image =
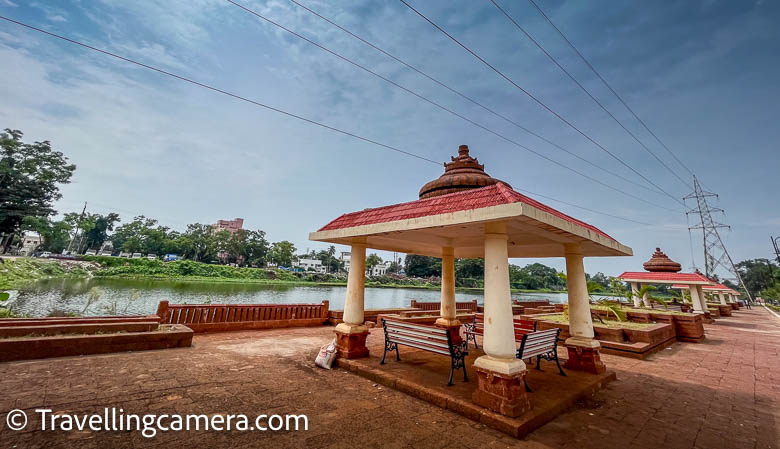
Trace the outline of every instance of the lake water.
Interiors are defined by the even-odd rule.
[[[330,300],[330,309],[343,309],[347,287],[333,286],[287,286],[239,283],[172,281],[91,278],[87,279],[50,279],[33,283],[18,291],[13,291],[6,305],[16,313],[36,317],[46,316],[53,311],[71,312],[87,316],[114,314],[121,315],[154,314],[161,299],[174,304],[268,304],[319,303],[323,300]],[[439,301],[441,293],[437,290],[393,288],[369,288],[365,291],[365,305],[366,309],[375,308],[408,307],[412,299],[423,301]],[[511,295],[514,299],[537,300],[549,299],[552,303],[566,303],[566,293],[519,293]],[[476,299],[480,304],[484,301],[481,291],[456,292],[456,299],[461,302]],[[87,307],[90,296],[97,299]]]

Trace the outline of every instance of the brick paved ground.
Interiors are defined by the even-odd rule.
[[[519,442],[459,416],[339,370],[327,371],[315,368],[312,362],[318,346],[330,339],[330,327],[216,334],[196,337],[195,348],[0,364],[0,447],[196,447],[444,447],[451,448],[504,447],[551,448],[777,448],[780,444],[780,321],[759,307],[749,311],[743,310],[706,328],[708,337],[706,344],[677,344],[644,362],[604,355],[605,362],[616,370],[619,378],[592,400],[562,415]],[[138,433],[11,431],[5,427],[5,412],[18,407],[31,413],[31,427],[40,427],[32,410],[39,406],[70,413],[101,413],[104,407],[122,407],[126,413],[253,413],[307,414],[311,423],[308,432],[273,433],[251,432],[167,432],[148,440]]]

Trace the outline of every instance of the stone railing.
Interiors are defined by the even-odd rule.
[[[157,315],[163,324],[182,324],[197,332],[212,332],[255,329],[311,326],[323,325],[328,319],[329,301],[325,300],[320,304],[232,304],[208,305],[170,304],[166,301],[161,301],[158,307]]]
[[[412,299],[410,305],[411,308],[422,310],[426,310],[439,311],[441,306],[441,302],[423,302]],[[468,301],[456,302],[456,309],[467,309],[473,312],[477,312],[478,309],[477,300]]]

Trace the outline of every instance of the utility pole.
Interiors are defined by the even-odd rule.
[[[85,202],[79,221],[76,225],[76,229],[74,235],[69,243],[69,244],[66,250],[67,253],[70,254],[73,243],[77,236],[78,236],[81,223],[82,222],[85,215],[86,208],[87,206],[87,202]],[[81,243],[80,241],[79,244]]]
[[[688,228],[690,230],[701,229],[703,234],[705,269],[705,274],[708,278],[713,275],[716,268],[721,266],[735,276],[747,294],[748,298],[752,303],[752,298],[722,240],[718,230],[724,228],[730,228],[730,226],[716,222],[712,216],[712,212],[724,212],[719,208],[713,208],[707,203],[707,198],[714,197],[718,198],[716,194],[702,190],[697,178],[694,175],[694,192],[684,197],[684,200],[692,199],[696,201],[695,206],[686,212],[686,215],[698,215],[699,223]]]
[[[774,237],[770,236],[774,249],[776,257],[777,262],[780,264],[780,248],[778,245],[778,240],[780,240],[780,236],[776,237]]]

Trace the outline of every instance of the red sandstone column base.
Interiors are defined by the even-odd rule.
[[[369,351],[366,345],[366,339],[369,333],[368,331],[360,333],[346,333],[335,331],[336,337],[336,346],[339,357],[350,359],[369,357]]]
[[[457,345],[462,343],[462,338],[460,334],[461,323],[457,320],[452,320],[452,321],[440,318],[435,322],[434,326],[439,328],[446,329],[450,332],[453,344]],[[450,323],[458,323],[456,324],[445,324],[449,322]]]
[[[600,359],[599,348],[591,348],[573,345],[566,345],[568,352],[568,360],[564,366],[568,369],[578,371],[583,371],[594,374],[600,374],[606,372],[606,367]]]
[[[524,384],[525,371],[509,376],[475,367],[478,379],[478,389],[472,394],[472,401],[476,404],[509,417],[517,417],[532,409],[531,401]]]

